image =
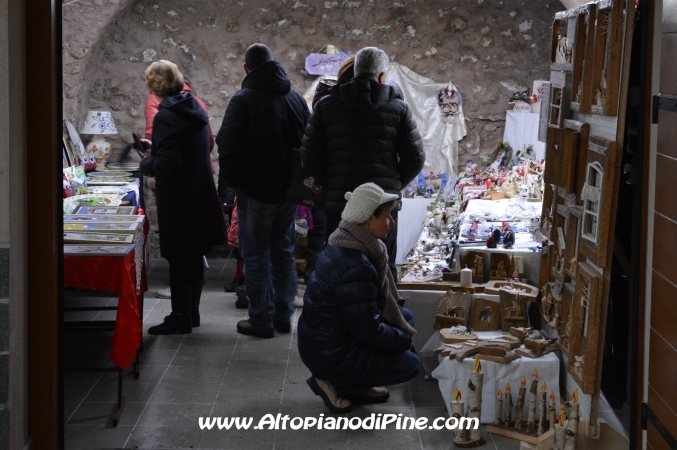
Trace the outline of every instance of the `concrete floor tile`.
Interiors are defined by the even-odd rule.
[[[420,433],[416,430],[360,430],[349,430],[348,435],[348,448],[351,450],[360,450],[362,449],[369,450],[385,448],[392,450],[400,449],[405,450],[410,450],[422,448]]]
[[[173,357],[171,361],[170,367],[184,366],[191,367],[202,367],[214,370],[222,375],[229,363],[231,353],[222,351],[214,351],[206,349],[192,348],[194,349],[184,349],[180,348]]]
[[[138,425],[149,426],[193,427],[198,429],[198,418],[210,416],[213,404],[171,404],[149,403],[139,420]]]
[[[82,403],[68,419],[68,424],[83,425],[97,425],[103,428],[110,422],[115,404],[114,402],[104,402],[100,403]],[[145,403],[125,403],[120,419],[119,425],[135,425],[145,407]]]
[[[278,431],[275,440],[275,450],[296,450],[301,448],[308,449],[337,450],[348,450],[348,435],[351,430],[323,430],[313,429],[303,430],[305,429],[295,430],[288,429]],[[312,417],[312,415],[306,415],[304,416],[294,416],[297,417]]]
[[[424,386],[426,387],[414,388],[410,387],[411,397],[414,407],[421,408],[440,407],[444,405],[444,400],[438,388],[437,382],[435,383]]]
[[[163,381],[185,382],[190,381],[197,385],[205,383],[221,383],[226,368],[217,370],[206,364],[195,367],[187,366],[169,366],[164,374]]]
[[[67,402],[73,402],[78,403],[82,401],[92,389],[96,383],[90,382],[65,382],[64,385],[64,400]]]
[[[122,394],[125,398],[127,402],[146,403],[150,399],[157,384],[155,383],[144,383],[137,380],[124,380],[123,385]],[[82,402],[87,403],[104,403],[117,401],[117,396],[118,382],[99,381],[92,389]]]
[[[184,339],[184,335],[155,336],[146,334],[143,337],[144,354],[147,351],[161,350],[165,351],[176,350],[181,346]]]
[[[489,444],[493,443],[493,444],[497,450],[518,450],[522,447],[520,441],[502,436],[498,435],[494,435],[490,433],[483,432],[483,436],[488,443]]]
[[[166,366],[153,366],[149,365],[147,366],[140,366],[140,375],[138,381],[133,378],[131,370],[125,371],[123,377],[123,384],[138,382],[145,383],[157,383],[163,376],[167,368]],[[105,372],[101,377],[100,381],[117,382],[118,377],[116,372]]]
[[[81,404],[78,402],[73,402],[65,401],[63,410],[64,412],[64,421],[67,422],[68,420],[78,407]]]
[[[154,403],[213,403],[216,399],[220,387],[220,383],[203,384],[196,385],[189,380],[184,382],[163,381],[159,383],[149,402]]]
[[[141,353],[140,360],[140,364],[143,366],[151,365],[158,366],[168,366],[176,354],[176,350],[164,350],[148,349],[144,349],[144,353]]]
[[[67,424],[64,428],[65,448],[69,450],[91,450],[94,448],[122,448],[130,435],[132,434],[133,426],[125,426],[119,425],[118,427],[108,428],[98,425],[75,425]]]
[[[268,408],[272,408],[279,409],[281,401],[283,387],[282,383],[275,385],[262,385],[255,388],[240,385],[236,386],[230,385],[224,383],[220,390],[216,399],[216,404],[219,405],[231,404],[236,405],[262,405]],[[272,409],[265,412],[272,412]]]
[[[192,448],[197,449],[202,439],[203,434],[196,422],[194,426],[137,426],[134,430],[129,439],[125,448],[138,449],[165,448]]]
[[[276,430],[221,430],[213,429],[211,430],[205,430],[202,441],[200,445],[200,450],[272,450],[275,440]],[[297,449],[302,448],[297,446]]]

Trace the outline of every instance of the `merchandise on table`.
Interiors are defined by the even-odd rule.
[[[64,243],[106,244],[132,244],[134,241],[134,235],[118,234],[92,233],[80,232],[82,233],[67,232],[63,232],[63,239]]]
[[[104,233],[127,234],[135,234],[141,225],[137,223],[117,223],[113,222],[95,223],[70,223],[64,222],[63,228],[65,232],[87,232]]]
[[[124,256],[130,253],[135,248],[135,244],[129,245],[106,245],[84,244],[79,245],[64,245],[64,256]]]
[[[127,206],[105,207],[78,206],[73,213],[77,215],[85,214],[108,215],[135,215],[137,210],[137,206]]]

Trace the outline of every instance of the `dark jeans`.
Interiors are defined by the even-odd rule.
[[[182,316],[188,317],[193,309],[197,311],[199,307],[202,288],[204,280],[204,265],[202,256],[191,256],[193,257],[172,258],[168,260],[169,264],[172,312]]]
[[[324,248],[327,236],[326,231],[326,221],[327,221],[325,213],[320,208],[312,207],[311,211],[313,222],[313,228],[308,233],[308,250],[320,254]]]
[[[332,382],[339,396],[342,397],[350,393],[364,391],[374,387],[394,385],[410,381],[418,375],[422,367],[420,359],[416,354],[411,351],[405,351],[397,356],[396,360],[388,372],[360,383],[342,384],[338,382]]]
[[[249,299],[249,315],[251,323],[258,328],[271,329],[274,321],[284,322],[289,321],[294,310],[292,303],[297,291],[297,271],[295,261],[294,222],[297,205],[289,202],[275,203],[263,203],[249,197],[240,189],[236,187],[239,236],[239,250],[245,262],[247,295]]]
[[[390,229],[386,238],[382,240],[386,245],[388,256],[388,265],[393,275],[393,279],[397,282],[396,256],[397,254],[397,239],[398,217],[398,210],[393,210],[391,212],[395,225]],[[338,227],[341,220],[340,214],[338,215],[327,213],[326,216],[326,233],[327,239]]]

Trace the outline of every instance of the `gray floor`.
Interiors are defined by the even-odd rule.
[[[115,428],[107,426],[116,395],[116,374],[97,372],[67,372],[65,379],[65,437],[67,449],[129,448],[235,449],[239,450],[256,449],[455,449],[451,431],[384,430],[380,431],[356,430],[298,430],[201,430],[197,422],[200,416],[251,416],[256,422],[267,413],[286,415],[291,417],[330,416],[320,399],[312,393],[304,382],[310,375],[298,356],[296,328],[292,333],[265,340],[239,335],[235,330],[236,323],[245,317],[245,312],[234,307],[235,295],[223,293],[223,282],[231,279],[234,271],[234,260],[212,259],[207,271],[201,310],[202,325],[191,334],[183,336],[151,336],[146,334],[147,327],[160,323],[170,310],[170,301],[153,298],[155,291],[166,284],[167,268],[165,261],[154,261],[149,273],[149,287],[144,306],[144,349],[140,378],[135,380],[127,374],[123,380],[126,403],[120,424]],[[373,413],[393,413],[405,416],[435,418],[444,416],[443,402],[436,383],[421,376],[409,383],[390,387],[391,397],[386,404],[357,406],[349,416],[365,417]],[[65,362],[109,364],[110,333],[66,335]],[[109,294],[75,291],[66,291],[66,305],[115,304],[116,300]],[[517,441],[485,433],[486,449],[509,450],[520,449]],[[114,312],[83,312],[66,315],[67,320],[91,320],[113,318]],[[301,312],[296,309],[295,320]]]

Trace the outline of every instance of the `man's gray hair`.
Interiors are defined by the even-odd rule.
[[[365,47],[357,52],[355,57],[354,68],[355,76],[365,75],[369,76],[376,77],[381,73],[387,73],[389,63],[389,59],[386,53],[381,49],[374,47]]]

